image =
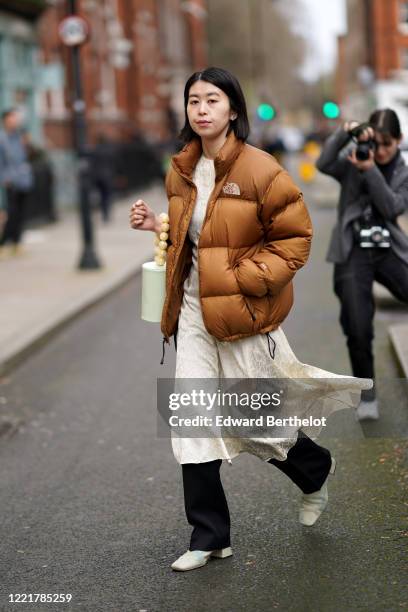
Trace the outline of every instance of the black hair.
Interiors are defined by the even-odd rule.
[[[18,111],[17,110],[15,107],[11,107],[13,108],[9,108],[2,112],[1,117],[2,121],[4,122],[7,117],[12,114]]]
[[[214,67],[210,67],[203,70],[192,74],[187,81],[184,90],[185,123],[179,134],[179,138],[185,143],[189,142],[194,138],[198,137],[191,127],[188,119],[187,110],[189,91],[192,85],[196,82],[200,80],[208,82],[214,85],[220,89],[228,96],[230,104],[231,110],[238,114],[236,119],[231,121],[227,134],[233,129],[236,137],[241,140],[246,141],[249,135],[250,130],[245,99],[240,85],[235,76],[225,69]]]
[[[396,112],[389,108],[384,109],[379,109],[375,111],[370,115],[369,122],[370,125],[374,130],[379,132],[385,136],[390,136],[398,140],[402,136],[399,118]]]

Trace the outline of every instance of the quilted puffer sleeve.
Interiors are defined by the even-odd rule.
[[[235,270],[236,277],[241,290],[244,294],[261,297],[269,292],[273,295],[278,294],[286,284],[290,282],[297,270],[301,268],[307,261],[311,247],[312,231],[312,224],[302,194],[289,175],[285,170],[281,170],[274,178],[267,189],[260,204],[260,216],[265,232],[265,242],[262,249],[249,259],[241,260]]]

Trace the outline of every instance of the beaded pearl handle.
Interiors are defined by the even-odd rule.
[[[162,266],[165,264],[166,258],[167,242],[169,235],[168,233],[169,229],[169,217],[166,213],[162,213],[158,216],[161,220],[161,226],[160,230],[157,234],[154,242],[155,246],[155,256],[154,260],[157,265]]]

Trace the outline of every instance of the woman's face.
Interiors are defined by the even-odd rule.
[[[193,131],[202,138],[213,139],[228,131],[230,120],[236,118],[237,114],[231,110],[228,96],[218,87],[206,81],[199,80],[190,87],[187,108],[187,114],[190,125]]]
[[[375,140],[377,144],[375,155],[375,160],[378,164],[383,165],[389,163],[397,153],[398,149],[401,139],[396,139],[389,135],[385,134],[375,131]]]

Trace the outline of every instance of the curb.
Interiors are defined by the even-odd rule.
[[[400,323],[396,323],[388,325],[388,333],[395,355],[395,357],[399,367],[406,378],[408,378],[408,324]],[[401,304],[387,289],[378,283],[374,283],[374,295],[377,305],[385,307],[396,304]]]
[[[132,265],[111,279],[105,285],[97,289],[91,294],[74,303],[69,305],[64,311],[60,312],[52,319],[41,325],[33,331],[29,338],[24,339],[11,349],[0,356],[0,377],[5,375],[25,360],[40,347],[44,345],[55,335],[87,310],[91,308],[128,283],[132,277],[136,277],[142,271],[142,264],[145,260],[147,256],[144,256],[142,261]],[[0,436],[4,427],[4,423],[0,428]]]
[[[405,377],[408,377],[408,324],[394,324],[389,327],[389,333],[390,339],[400,366],[403,372]]]

